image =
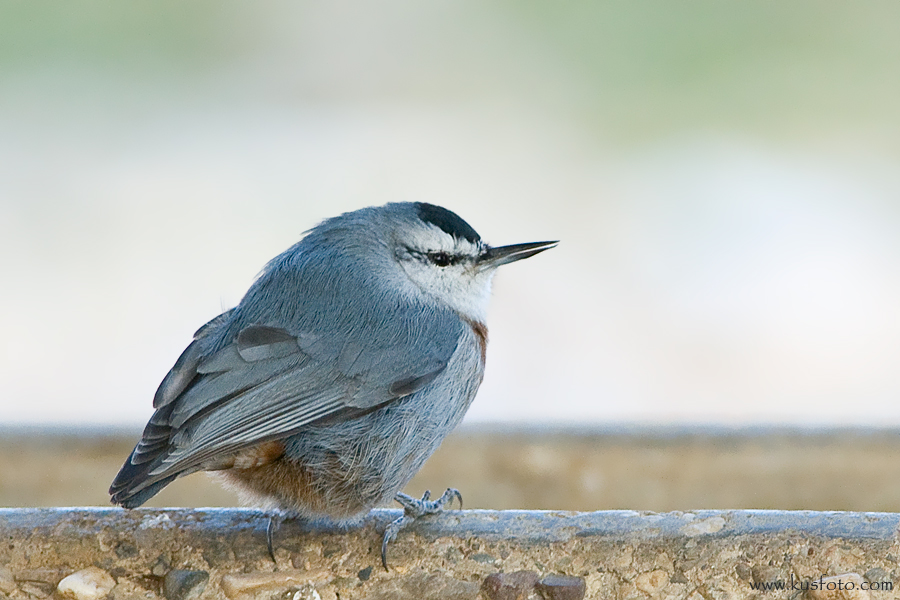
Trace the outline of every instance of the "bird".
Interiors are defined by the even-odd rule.
[[[198,471],[213,471],[246,502],[306,520],[350,524],[360,521],[372,508],[398,501],[405,512],[387,527],[382,544],[382,562],[387,569],[386,547],[404,525],[423,515],[439,512],[462,495],[452,487],[434,502],[427,491],[420,500],[400,492],[467,412],[483,379],[488,338],[486,316],[492,279],[498,267],[535,255],[559,244],[557,240],[492,247],[462,218],[446,208],[422,202],[399,202],[355,210],[324,220],[264,267],[239,303],[201,326],[153,395],[154,411],[139,440],[109,488],[112,503],[131,509],[143,504],[175,479]]]

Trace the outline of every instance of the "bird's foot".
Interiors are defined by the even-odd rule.
[[[382,563],[385,569],[388,570],[386,553],[388,544],[395,539],[401,529],[421,517],[442,512],[452,503],[454,499],[458,500],[461,510],[463,504],[462,497],[459,491],[453,488],[448,488],[441,497],[434,501],[430,500],[430,491],[426,491],[420,500],[399,492],[395,497],[395,501],[402,505],[404,511],[404,515],[390,523],[386,529],[383,538],[381,551]]]

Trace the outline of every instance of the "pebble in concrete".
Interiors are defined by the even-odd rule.
[[[62,579],[57,586],[57,593],[60,597],[71,600],[101,600],[107,596],[115,585],[115,580],[105,571],[96,567],[89,567],[72,574]]]
[[[661,569],[657,569],[649,572],[641,573],[635,580],[635,587],[639,590],[651,596],[659,594],[668,584],[670,580],[669,573]]]
[[[257,597],[263,594],[270,594],[278,592],[285,592],[294,588],[298,588],[316,581],[324,582],[331,578],[328,572],[320,572],[298,571],[261,572],[238,574],[228,574],[222,577],[221,586],[222,590],[230,600],[241,600]]]
[[[151,569],[151,574],[157,577],[163,578],[171,570],[171,566],[165,556],[160,555],[157,560],[154,564]]]
[[[12,571],[4,566],[0,565],[0,593],[8,595],[12,595],[13,591],[15,591],[17,587]]]
[[[172,570],[165,576],[163,589],[165,597],[169,600],[194,600],[202,593],[209,579],[209,575],[206,571],[192,570],[177,570]]]
[[[475,600],[478,595],[478,585],[473,583],[438,574],[426,573],[417,573],[403,577],[397,577],[380,581],[368,587],[365,594],[366,600],[418,600],[436,598],[443,600]]]
[[[491,600],[521,600],[527,598],[538,582],[539,578],[538,574],[532,571],[523,570],[511,573],[494,573],[485,578],[482,584],[482,593]]]
[[[548,600],[582,600],[586,592],[586,584],[584,579],[580,577],[557,575],[552,575],[543,578],[536,586],[541,595]]]
[[[881,568],[876,567],[868,570],[862,577],[870,584],[874,584],[879,585],[883,582],[887,582],[891,580],[891,574]]]
[[[290,593],[290,600],[323,600],[322,596],[318,592],[316,588],[311,584],[307,584]]]

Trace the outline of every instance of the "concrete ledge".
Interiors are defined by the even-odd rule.
[[[688,598],[695,600],[730,598],[896,598],[893,582],[900,584],[900,513],[742,511],[708,511],[657,513],[618,511],[579,513],[543,511],[453,511],[423,520],[402,532],[389,549],[390,572],[380,566],[380,538],[386,524],[401,514],[396,510],[374,510],[360,526],[345,530],[285,520],[275,532],[275,564],[266,550],[267,513],[248,509],[134,510],[87,508],[50,509],[0,509],[0,598],[68,597],[83,600],[96,598],[192,600],[210,598],[371,599],[388,598]],[[787,589],[757,590],[783,582]]]

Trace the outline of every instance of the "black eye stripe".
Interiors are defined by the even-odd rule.
[[[414,249],[408,246],[404,249],[410,256],[414,257],[418,260],[432,264],[441,268],[462,263],[472,258],[463,254],[455,254],[445,251],[434,251],[428,252]]]

